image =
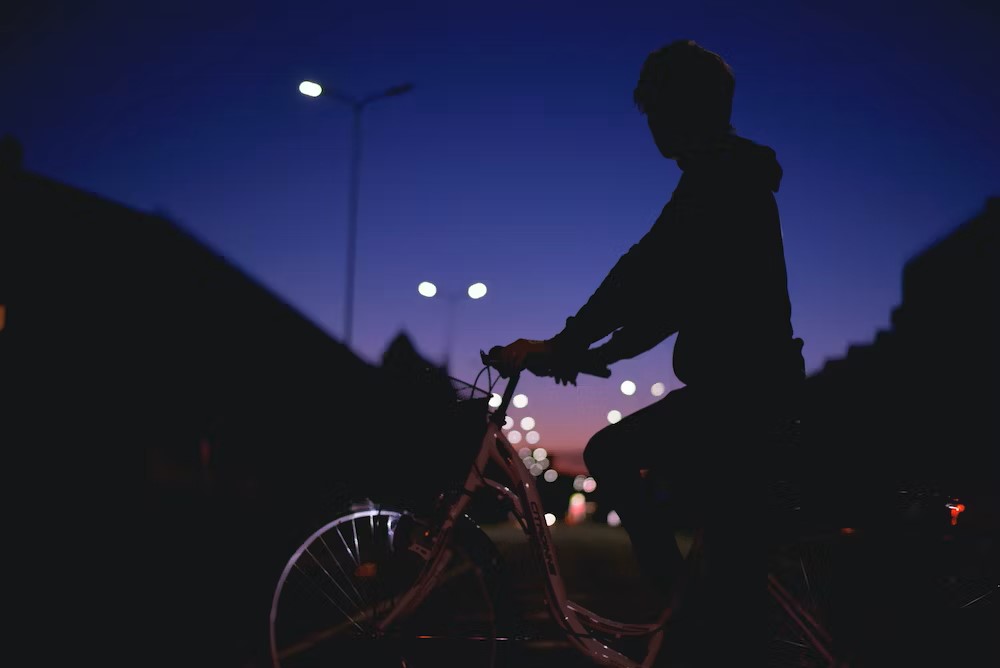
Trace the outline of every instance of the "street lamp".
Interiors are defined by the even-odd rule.
[[[445,366],[447,367],[450,361],[454,329],[455,311],[458,304],[464,295],[473,300],[479,300],[487,294],[487,288],[484,283],[478,282],[469,286],[464,294],[455,292],[442,293],[441,296],[448,302],[448,314],[446,326]],[[427,298],[438,296],[438,289],[432,282],[424,281],[418,285],[418,293]]]
[[[347,269],[345,307],[345,344],[351,346],[352,337],[356,243],[357,225],[358,195],[360,179],[361,137],[361,114],[365,107],[374,101],[403,94],[411,90],[414,86],[409,83],[400,84],[362,98],[357,99],[336,91],[324,89],[320,84],[310,81],[302,81],[299,86],[300,93],[309,97],[329,96],[349,106],[353,113],[353,127],[351,172],[348,211]]]

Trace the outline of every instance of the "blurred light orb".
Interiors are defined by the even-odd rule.
[[[480,282],[478,282],[469,286],[467,293],[469,297],[475,300],[481,298],[486,295],[487,291],[486,285]]]
[[[657,382],[652,385],[650,391],[653,396],[660,396],[664,394],[666,389],[665,384],[661,382]]]
[[[530,468],[532,466],[536,464],[536,462],[533,457],[527,456],[522,458],[522,462],[523,462],[526,468]]]
[[[575,506],[584,506],[586,503],[586,497],[581,493],[575,493],[570,496],[569,504],[571,508]]]
[[[611,510],[607,516],[607,524],[612,527],[617,527],[621,525],[621,520],[619,516],[615,510]]]
[[[510,416],[506,416],[504,424],[502,428],[503,430],[509,429],[513,426],[514,422],[512,418]]]
[[[544,458],[540,460],[537,460],[537,462],[543,469],[544,470],[549,468],[550,464],[550,460],[548,458]]]
[[[581,475],[577,475],[574,479],[573,483],[573,487],[575,491],[579,492],[583,490],[583,484],[587,476]]]
[[[518,408],[524,408],[528,403],[528,399],[526,395],[522,394],[517,394],[519,395],[514,396],[512,400],[513,405]]]
[[[533,450],[532,455],[536,461],[539,461],[546,458],[548,454],[545,448],[540,447]]]
[[[299,85],[299,91],[303,94],[312,97],[318,97],[322,92],[322,87],[317,83],[309,81],[302,81]]]
[[[496,408],[500,406],[502,402],[502,396],[496,393],[493,393],[488,402],[488,405],[491,407]]]
[[[528,443],[533,445],[538,443],[540,439],[540,434],[536,431],[529,431],[526,435],[526,440]]]
[[[622,418],[622,413],[617,410],[611,410],[607,415],[607,419],[609,423],[614,424],[619,422]]]
[[[520,426],[524,431],[528,431],[532,430],[535,426],[535,422],[534,418],[530,417],[523,417],[520,422]]]
[[[545,471],[543,477],[546,482],[554,482],[558,477],[558,472],[554,469],[550,468]]]
[[[523,447],[518,450],[518,455],[523,459],[531,457],[533,460],[531,449],[527,447]]]
[[[540,464],[536,462],[530,466],[529,471],[532,475],[537,477],[538,475],[542,474],[543,470]]]
[[[587,476],[583,482],[582,487],[582,491],[586,493],[590,493],[595,491],[597,487],[596,480],[592,477]]]
[[[550,513],[547,513],[544,515],[547,526],[553,526],[556,522],[556,518],[554,514]]]
[[[430,282],[425,281],[418,284],[418,293],[425,297],[430,298],[435,296],[437,292],[437,288],[434,284]]]
[[[515,444],[519,443],[522,439],[522,434],[518,431],[514,430],[510,430],[507,435],[507,439],[511,444]]]
[[[636,391],[636,386],[634,382],[630,380],[626,380],[622,382],[620,388],[622,393],[628,396],[633,395]]]

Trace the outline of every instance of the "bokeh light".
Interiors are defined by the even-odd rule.
[[[528,443],[533,445],[539,442],[540,438],[539,432],[535,431],[531,431],[526,434],[525,438]]]
[[[434,284],[430,282],[425,281],[418,284],[418,291],[422,296],[430,298],[435,296],[437,292],[437,288]]]
[[[528,431],[532,430],[535,426],[535,422],[534,418],[526,416],[522,418],[520,422],[520,426],[524,431]]]
[[[519,443],[522,439],[522,435],[519,431],[515,430],[510,430],[507,434],[507,439],[511,444],[515,444]]]
[[[522,459],[531,457],[533,460],[532,454],[532,450],[527,447],[523,447],[518,450],[518,454]]]
[[[496,408],[500,406],[502,402],[502,396],[496,393],[492,393],[492,394],[487,404],[491,407]]]
[[[578,492],[583,491],[583,484],[587,476],[581,475],[577,475],[574,479],[573,484],[573,488]]]
[[[558,472],[554,469],[550,468],[545,471],[543,477],[546,482],[554,482],[558,477]]]
[[[657,397],[663,395],[666,389],[665,384],[661,382],[657,382],[652,385],[650,390],[652,395]]]
[[[618,422],[622,419],[622,413],[617,410],[611,410],[607,415],[607,419],[609,423],[614,424]]]
[[[628,396],[630,396],[634,394],[636,390],[636,386],[634,382],[630,380],[626,380],[622,382],[620,388],[622,393]]]
[[[533,449],[532,455],[536,461],[539,461],[546,458],[548,454],[546,449],[541,447]]]
[[[470,298],[474,299],[478,299],[486,295],[487,291],[487,287],[482,282],[478,282],[473,284],[468,288],[467,293]]]
[[[583,482],[582,487],[583,492],[587,493],[591,493],[595,491],[597,487],[596,480],[592,477],[587,476]]]
[[[554,514],[550,513],[547,513],[544,515],[547,526],[553,526],[556,522],[556,518]]]
[[[528,399],[526,395],[522,394],[518,394],[513,397],[512,402],[513,405],[518,408],[524,408],[528,403]]]
[[[612,527],[617,527],[621,525],[621,521],[619,515],[615,510],[611,510],[607,516],[607,524]]]

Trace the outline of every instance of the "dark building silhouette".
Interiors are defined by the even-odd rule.
[[[0,342],[7,468],[17,473],[17,493],[48,518],[36,532],[77,530],[80,544],[92,544],[94,517],[116,517],[108,532],[127,545],[120,579],[141,601],[143,665],[264,666],[270,598],[283,565],[310,530],[333,516],[348,499],[367,495],[419,504],[452,471],[426,465],[425,449],[450,442],[465,425],[456,422],[450,384],[401,335],[390,344],[380,366],[368,364],[237,267],[162,216],[148,214],[22,169],[20,146],[7,137],[0,152],[0,300],[4,316]],[[142,502],[132,486],[138,457],[146,459]],[[76,562],[89,551],[75,549],[74,568],[88,570]],[[416,426],[427,424],[445,425],[431,433]]]
[[[878,332],[871,344],[851,346],[844,358],[828,361],[822,370],[808,378],[814,435],[836,484],[856,486],[859,504],[866,503],[863,490],[912,488],[923,492],[960,495],[969,502],[963,521],[996,522],[1000,485],[1000,460],[998,343],[1000,339],[1000,256],[997,239],[1000,226],[1000,198],[990,198],[982,212],[908,261],[902,272],[902,301],[892,314],[890,330]]]

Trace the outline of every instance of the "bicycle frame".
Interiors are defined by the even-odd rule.
[[[459,494],[449,503],[440,524],[427,530],[423,541],[412,544],[409,549],[422,557],[426,564],[420,576],[377,626],[378,632],[385,632],[396,620],[413,612],[435,586],[448,561],[451,531],[476,492],[489,488],[508,501],[519,521],[542,573],[547,595],[546,602],[552,615],[570,643],[597,664],[619,668],[649,668],[655,660],[663,642],[666,624],[682,600],[691,574],[676,587],[670,604],[654,623],[628,623],[607,618],[569,600],[535,480],[502,430],[508,408],[519,380],[519,374],[513,374],[507,384],[500,405],[487,419],[487,427],[478,452]],[[780,583],[773,575],[768,574],[768,591],[778,602],[792,621],[802,630],[813,646],[832,667],[837,663],[830,648],[831,641],[828,633]],[[647,656],[638,661],[613,649],[594,636],[595,632],[617,638],[647,636]],[[515,489],[486,477],[482,472],[491,460],[501,469]],[[690,552],[696,556],[686,560],[689,569],[695,569],[703,546],[701,533],[697,531]]]
[[[480,448],[459,495],[449,505],[441,523],[428,533],[426,544],[416,543],[409,548],[426,560],[427,564],[415,583],[379,623],[379,631],[386,631],[395,620],[412,612],[432,589],[447,563],[449,541],[454,523],[463,513],[474,493],[489,487],[511,503],[542,572],[547,594],[546,600],[552,615],[573,645],[598,664],[620,668],[649,668],[659,649],[670,608],[654,623],[626,623],[606,618],[568,599],[558,560],[553,545],[550,530],[545,520],[535,479],[524,466],[516,451],[501,429],[520,375],[513,375],[506,386],[500,406],[488,417],[486,430]],[[639,662],[609,647],[593,636],[593,631],[618,637],[633,636],[649,636],[647,658]],[[503,483],[485,477],[482,473],[489,461],[494,462],[514,485],[513,490]]]
[[[687,572],[679,579],[673,597],[655,623],[627,623],[604,617],[569,599],[535,479],[503,431],[507,415],[520,375],[511,376],[497,409],[484,415],[484,435],[462,486],[454,494],[443,494],[431,524],[405,525],[422,527],[420,537],[404,531],[415,540],[406,549],[419,556],[424,564],[412,585],[393,604],[381,620],[376,619],[387,607],[361,611],[367,626],[353,625],[365,636],[386,635],[396,622],[414,613],[430,593],[443,581],[453,553],[452,530],[465,524],[465,512],[475,493],[485,490],[494,493],[499,504],[508,504],[521,525],[543,580],[548,610],[569,643],[596,664],[621,668],[650,668],[660,652],[666,636],[666,624],[685,598],[687,586],[694,581],[705,550],[701,531],[697,531],[686,560]],[[796,595],[796,585],[813,588],[803,558],[793,555],[794,561],[781,561],[804,574],[802,579],[782,580],[782,569],[768,568],[768,594],[780,608],[782,632],[771,638],[781,647],[810,652],[811,666],[820,661],[830,667],[846,668],[842,658],[833,656],[833,640],[824,625],[826,608],[813,606]],[[275,631],[276,608],[287,577],[308,545],[345,516],[341,517],[311,535],[286,564],[272,601],[270,639],[274,661],[278,665]],[[637,638],[646,651],[642,659],[628,656],[604,643],[627,637]],[[948,497],[952,527],[965,506],[952,497]],[[491,462],[501,471],[507,483],[487,478],[484,471]],[[963,609],[997,592],[995,581],[989,580],[991,589],[961,605]],[[345,549],[359,566],[358,555],[345,544]],[[797,548],[799,538],[792,535],[788,547]],[[791,621],[792,635],[785,634],[786,621]],[[390,530],[389,543],[398,548]],[[853,654],[849,638],[845,648]],[[493,631],[484,632],[498,641]],[[349,614],[344,613],[350,623],[355,621]],[[408,513],[396,513],[397,520]],[[396,531],[404,524],[397,522]]]

